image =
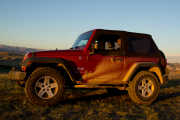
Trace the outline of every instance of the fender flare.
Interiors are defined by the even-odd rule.
[[[74,66],[70,66],[69,63],[73,64],[70,62],[72,61],[68,61],[64,59],[60,58],[55,58],[41,57],[30,57],[32,58],[28,58],[23,64],[23,66],[26,66],[27,68],[31,66],[33,64],[38,64],[36,65],[41,64],[56,64],[57,69],[59,67],[63,68],[68,75],[71,81],[74,82],[75,82],[74,76],[71,74],[73,74],[70,68]]]
[[[58,67],[62,67],[66,72],[69,76],[72,82],[75,82],[74,77],[73,79],[72,75],[66,66],[62,63],[58,63],[57,67],[58,65]]]
[[[156,64],[152,62],[137,62],[135,63],[131,66],[122,80],[124,82],[129,82],[133,76],[137,71],[139,68],[149,68],[147,70],[156,74],[161,84],[165,83],[164,82],[162,75],[162,73],[160,69],[157,64]]]
[[[155,66],[153,67],[152,67],[148,70],[151,72],[155,73],[157,76],[161,84],[165,83],[164,79],[163,81],[163,76],[161,71],[159,67]]]

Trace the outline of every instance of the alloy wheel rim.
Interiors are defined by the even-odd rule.
[[[55,78],[50,76],[44,76],[40,78],[36,81],[35,86],[35,92],[38,97],[42,99],[49,99],[53,97],[57,94],[58,88],[58,84]]]
[[[151,96],[153,94],[154,90],[154,85],[151,79],[149,78],[145,78],[141,80],[138,85],[138,92],[140,96],[141,94],[141,96],[146,98]]]

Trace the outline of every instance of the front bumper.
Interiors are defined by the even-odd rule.
[[[26,76],[26,72],[16,71],[10,71],[8,74],[8,78],[11,80],[19,81],[23,81],[24,80]]]

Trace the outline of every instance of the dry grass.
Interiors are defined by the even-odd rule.
[[[126,92],[121,93],[112,95],[108,94],[105,89],[95,90],[76,90],[68,97],[66,101],[55,106],[51,107],[38,106],[30,104],[25,97],[23,89],[18,86],[14,82],[7,79],[7,74],[0,74],[0,119],[15,120],[26,120],[30,119],[51,120],[57,119],[68,120],[85,120],[83,119],[90,120],[97,120],[101,119],[106,120],[145,120],[143,119],[150,120],[180,120],[180,79],[173,79],[169,81],[166,85],[162,86],[159,97],[153,104],[149,106],[139,105],[134,104],[129,98]]]
[[[150,120],[180,120],[180,73],[175,71],[170,73],[170,79],[168,83],[161,88],[160,94],[157,100],[153,104],[149,106],[141,105],[137,105],[132,102],[128,96],[127,92],[123,92],[114,94],[108,94],[105,89],[94,90],[82,89],[81,90],[77,89],[70,92],[70,96],[63,102],[55,106],[51,107],[38,106],[30,104],[27,100],[24,93],[24,89],[20,87],[13,81],[8,80],[7,75],[7,71],[10,69],[5,67],[0,66],[0,72],[1,70],[0,77],[0,120],[32,120],[30,119],[50,120],[102,120],[100,119],[107,120],[145,120],[143,119]],[[12,65],[16,64],[20,58],[17,58]],[[6,60],[3,65],[9,64]],[[2,64],[1,59],[0,58],[0,63]]]

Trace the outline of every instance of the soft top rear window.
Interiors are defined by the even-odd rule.
[[[151,39],[149,38],[132,37],[128,37],[128,52],[131,54],[143,54],[143,55],[147,54],[152,53],[154,52],[153,43]]]

